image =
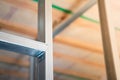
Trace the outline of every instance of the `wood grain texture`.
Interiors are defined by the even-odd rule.
[[[0,27],[4,29],[12,31],[26,35],[36,38],[37,34],[37,29],[36,28],[32,28],[18,24],[13,23],[6,20],[0,20]]]
[[[59,73],[70,75],[77,76],[78,77],[89,78],[91,80],[99,80],[99,77],[93,76],[88,74],[84,74],[79,72],[76,72],[72,70],[64,69],[58,68],[54,68],[55,71]]]
[[[64,36],[60,37],[62,36],[58,36],[53,40],[56,42],[57,42],[68,45],[79,48],[81,48],[95,52],[99,53],[103,53],[102,49],[103,48],[99,46],[97,47],[98,46],[95,47],[94,45],[84,42],[83,42],[79,40],[68,37],[62,37]],[[14,23],[8,22],[10,21],[0,20],[0,25],[2,29],[6,29],[12,31],[22,34],[23,34],[33,37],[35,39],[36,39],[37,33],[37,29],[36,28],[32,28],[31,26],[31,28],[24,26]]]
[[[11,0],[5,0],[2,2],[7,2],[20,8],[28,9],[34,11],[36,13],[38,10],[37,3],[34,3],[36,2],[25,0],[27,1],[23,0],[13,0],[15,1]]]
[[[22,78],[23,78],[27,79],[28,77],[28,73],[23,73],[18,71],[10,70],[0,69],[0,74],[4,74],[17,77]]]
[[[16,59],[9,57],[5,56],[1,56],[0,58],[0,62],[2,62],[15,65],[26,67],[29,67],[29,62],[27,61],[21,61],[23,60],[16,61]],[[69,71],[69,69],[64,71],[64,69],[59,68],[55,67],[54,70],[56,72],[57,72],[68,75],[72,75],[77,77],[90,78],[90,79],[93,78],[90,74],[85,74],[77,72],[72,70],[72,72],[70,69],[70,71],[71,73],[66,72]],[[9,70],[1,70],[0,68],[0,74],[6,74],[13,76],[24,78],[27,78],[28,77],[28,73],[25,73],[25,76],[23,73],[15,71]],[[56,57],[59,56],[57,57],[61,56],[66,58],[67,57],[63,55],[57,54],[54,54],[54,57]],[[72,60],[72,61],[73,61],[77,62],[78,64],[81,63],[75,60]],[[67,58],[69,62],[70,60],[71,62],[71,60],[72,59],[69,59]],[[2,58],[1,59],[1,57],[2,57]],[[95,67],[96,67],[96,66],[95,65]],[[7,72],[8,72],[9,73],[7,73]],[[11,73],[12,74],[10,74],[10,73]],[[78,74],[77,75],[77,73],[78,73]],[[95,76],[94,75],[94,77],[95,77]]]
[[[101,41],[99,37],[98,39],[100,32],[100,27],[99,23],[94,23],[88,20],[86,20],[82,18],[79,18],[76,20],[70,25],[68,31],[67,29],[61,34],[57,36],[54,40],[54,42],[67,45],[78,49],[82,49],[86,51],[91,51],[91,53],[87,55],[87,58],[93,56],[95,52],[95,55],[97,55],[94,59],[94,57],[91,58],[90,63],[96,60],[96,58],[98,58],[99,59],[99,56],[103,55],[103,51],[101,43],[99,44],[100,40]],[[7,27],[10,25],[7,25],[6,28],[2,27],[2,29],[3,29],[17,33],[30,36],[36,40],[37,32],[36,28],[32,28],[37,26],[33,26],[30,30],[28,27],[30,26],[22,25],[17,23],[11,22],[6,22],[11,24],[11,28]],[[13,3],[12,4],[13,0],[5,0],[5,2],[11,3],[9,4],[19,7],[17,8],[27,9],[34,12],[35,13],[37,13],[37,3],[29,2],[26,1],[31,1],[29,0],[25,1],[24,5],[23,3],[23,0],[18,0],[14,1],[17,3]],[[63,12],[56,9],[53,9],[53,22],[54,26],[58,25],[60,23],[66,18],[69,16],[71,16],[71,14],[68,14]],[[75,10],[78,5],[76,5],[76,2],[80,2],[77,0],[61,0],[61,1],[61,3],[65,2],[69,4],[69,5],[58,4],[60,1],[58,1],[54,2],[54,4],[59,6],[63,8],[72,10],[74,13],[74,8]],[[98,17],[96,12],[97,8],[98,7],[94,7],[92,8],[84,14],[84,15],[88,16],[93,19],[98,20]],[[74,58],[72,57],[72,61],[71,58],[71,57],[65,59],[66,57],[63,58],[67,61],[67,60],[75,62],[75,63],[79,63],[76,58],[74,61],[75,56]],[[117,39],[119,44],[118,45],[120,48],[120,40],[119,35],[120,37],[120,32],[119,30],[115,30],[117,31]],[[99,67],[102,65],[98,66],[99,64],[99,63],[96,61],[95,66]],[[71,30],[70,34],[72,35],[67,35],[67,32],[68,34],[70,30]],[[118,15],[119,14],[119,8],[115,11],[118,11]],[[99,71],[95,73],[100,73]],[[82,57],[82,53],[80,53],[81,55]],[[92,66],[91,64],[88,66]],[[58,55],[57,55],[58,57],[60,56]],[[75,72],[74,70],[73,74]],[[22,4],[23,6],[20,5]],[[114,7],[116,6],[115,4]],[[33,31],[31,30],[34,29]],[[24,64],[19,64],[22,65]],[[116,2],[115,0],[114,2]],[[59,2],[57,3],[55,2]],[[95,6],[97,6],[96,4]],[[113,10],[112,12],[114,12]],[[85,63],[87,63],[86,61]],[[69,72],[68,74],[70,74]],[[118,17],[119,18],[118,16],[116,18]],[[18,26],[15,26],[16,25]],[[77,30],[78,29],[80,30]],[[23,31],[20,31],[21,30]],[[76,34],[73,34],[74,33]],[[94,34],[96,35],[93,35]],[[100,61],[101,59],[99,60]],[[100,76],[99,77],[100,79]]]
[[[72,62],[79,65],[82,63],[82,64],[94,67],[98,68],[102,70],[106,69],[105,68],[104,64],[97,63],[90,61],[89,61],[85,59],[78,58],[74,56],[67,55],[59,52],[54,52],[54,58],[60,58],[66,60],[64,61]],[[1,55],[0,58],[0,62],[4,62],[5,63],[17,65],[25,67],[29,67],[29,65],[30,65],[28,60],[21,59],[17,60],[18,59],[7,56]]]
[[[120,66],[119,61],[120,63],[119,55],[119,51],[118,53],[117,47],[115,35],[113,22],[112,19],[110,7],[111,7],[111,0],[100,0],[98,1],[100,14],[101,26],[102,34],[103,42],[104,52],[106,65],[107,75],[108,80],[120,80],[120,75],[119,77],[120,72],[120,68],[119,68]]]
[[[10,64],[17,65],[25,67],[28,67],[29,66],[29,62],[26,60],[21,60],[23,59],[16,60],[18,59],[7,56],[1,55],[0,58],[0,62],[2,62]]]
[[[64,59],[66,62],[66,60],[74,63],[79,65],[79,67],[81,63],[87,66],[97,67],[98,68],[104,71],[105,67],[103,64],[96,63],[83,59],[82,59],[72,56],[61,53],[57,52],[54,52],[54,57]]]

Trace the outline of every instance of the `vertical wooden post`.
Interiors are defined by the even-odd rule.
[[[102,34],[103,44],[105,59],[106,64],[107,76],[108,80],[120,80],[120,65],[119,54],[117,48],[115,36],[113,23],[112,18],[111,12],[113,12],[109,9],[111,9],[110,2],[112,0],[98,0],[99,10],[100,16],[101,26]]]

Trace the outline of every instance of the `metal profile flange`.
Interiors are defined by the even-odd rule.
[[[39,58],[40,60],[43,59],[44,59],[46,48],[47,50],[47,46],[43,43],[28,39],[21,37],[16,36],[9,34],[1,32],[0,33],[0,49],[6,50],[18,53],[27,55]]]

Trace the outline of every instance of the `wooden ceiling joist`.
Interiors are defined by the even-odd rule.
[[[57,36],[54,40],[54,42],[56,42],[68,45],[74,47],[83,49],[94,52],[102,54],[100,53],[103,53],[102,48],[101,46],[96,46],[92,44],[81,41],[73,38],[60,36]]]
[[[4,0],[4,2],[9,2],[9,3],[18,7],[25,8],[33,11],[36,12],[38,11],[38,5],[35,1],[34,3],[35,0],[25,0],[27,1],[23,0],[14,0],[16,1],[10,0]],[[71,9],[75,11],[76,11],[76,8],[83,4],[84,4],[89,0],[79,0],[75,2],[74,0],[75,3],[73,4],[72,2],[71,4],[69,0],[67,1],[65,1],[69,3],[69,5],[73,5],[69,8]]]
[[[36,6],[38,6],[37,3],[35,3],[32,1],[25,0],[27,1],[23,0],[13,0],[15,1],[11,0],[4,0],[4,2],[7,2],[18,7],[31,10],[34,12],[37,12],[38,11],[38,7]]]
[[[19,61],[16,61],[16,59],[10,57],[7,57],[7,56],[0,56],[0,62],[9,63],[9,64],[19,65],[19,66],[23,66],[23,67],[29,67],[29,62],[27,60],[22,60],[21,61],[19,60]],[[72,75],[77,77],[83,77],[83,78],[91,78],[91,79],[94,79],[97,80],[97,79],[95,79],[95,76],[91,76],[90,74],[88,75],[88,74],[82,74],[83,73],[75,72],[76,71],[66,70],[66,69],[65,70],[60,68],[55,67],[54,69],[55,72],[58,72],[63,74]],[[16,71],[10,71],[8,70],[8,73],[7,74],[13,75],[12,76],[17,76],[18,77],[26,78],[27,77],[27,74],[24,75],[22,75],[24,73],[16,72]],[[0,70],[0,74],[6,74],[7,69],[6,71],[5,70]],[[59,56],[59,55],[58,55]],[[56,57],[56,56],[55,56]],[[11,74],[10,73],[11,73]]]
[[[97,63],[90,61],[84,59],[78,58],[74,56],[67,55],[62,53],[56,52],[54,52],[54,57],[56,58],[60,58],[65,60],[71,62],[75,63],[79,65],[82,64],[87,65],[98,68],[104,71],[105,67],[104,64]],[[29,67],[30,64],[29,61],[20,59],[18,60],[14,58],[7,56],[1,55],[0,58],[0,62],[2,62],[16,65],[27,67]]]
[[[18,24],[12,23],[6,20],[1,20],[0,18],[0,25],[1,29],[4,29],[12,31],[23,34],[30,36],[34,38],[36,38],[37,34],[37,29],[35,28],[25,26]]]
[[[54,71],[58,73],[61,73],[66,75],[70,75],[78,77],[87,78],[93,80],[98,80],[98,77],[87,74],[85,74],[73,71],[74,70],[70,70],[58,68],[54,68]],[[27,72],[22,73],[24,72],[20,72],[12,70],[0,69],[0,74],[2,74],[6,75],[4,74],[16,77],[24,78],[27,79],[29,75]]]
[[[82,63],[82,64],[87,65],[94,67],[96,67],[102,70],[106,69],[105,68],[104,64],[101,64],[90,61],[83,59],[82,59],[68,55],[56,52],[54,52],[54,57],[63,59],[74,63],[78,64],[78,65]]]
[[[74,39],[69,37],[65,37],[63,38],[62,36],[58,36],[53,40],[56,42],[57,42],[69,45],[69,46],[73,46],[74,47],[83,49],[88,50],[94,52],[101,53],[99,54],[103,53],[102,48],[101,46],[95,46],[91,44],[85,43],[87,42],[82,42],[79,40]],[[4,29],[16,32],[17,33],[24,34],[30,36],[35,39],[36,39],[37,33],[37,29],[32,27],[29,27],[21,25],[11,22],[4,20],[0,20],[0,26],[3,30]]]
[[[9,75],[15,77],[23,78],[27,79],[29,75],[28,75],[27,71],[26,73],[24,72],[25,73],[13,70],[0,69],[0,74]]]
[[[54,68],[54,71],[60,73],[74,76],[78,77],[87,78],[91,80],[99,80],[99,77],[87,74],[80,73],[72,70],[64,69],[58,68]]]
[[[0,55],[0,62],[11,64],[17,65],[25,67],[28,67],[29,66],[29,62],[21,59],[18,60],[14,58],[7,56]]]

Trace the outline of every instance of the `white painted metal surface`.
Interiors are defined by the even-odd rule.
[[[48,47],[45,54],[45,60],[43,60],[43,61],[39,63],[37,59],[32,59],[31,57],[31,63],[33,64],[30,64],[35,66],[32,66],[33,68],[34,69],[30,71],[34,72],[32,73],[33,75],[33,77],[30,77],[36,80],[53,80],[53,47],[52,43],[53,45],[52,34],[52,1],[50,0],[39,0],[38,7],[38,36],[37,40],[41,42],[45,42],[43,43],[47,44]]]
[[[46,1],[45,4],[45,9],[46,7],[45,12],[45,19],[46,17],[45,21],[46,23],[45,24],[46,28],[45,33],[46,31],[45,37],[46,41],[45,39],[47,46],[48,44],[48,48],[45,55],[46,55],[46,80],[53,80],[53,44],[52,31],[52,0],[44,0]]]
[[[36,41],[29,39],[17,36],[10,34],[2,32],[0,32],[0,41],[6,42],[18,45],[31,48],[38,50],[45,51],[47,50],[47,45],[44,43]]]

